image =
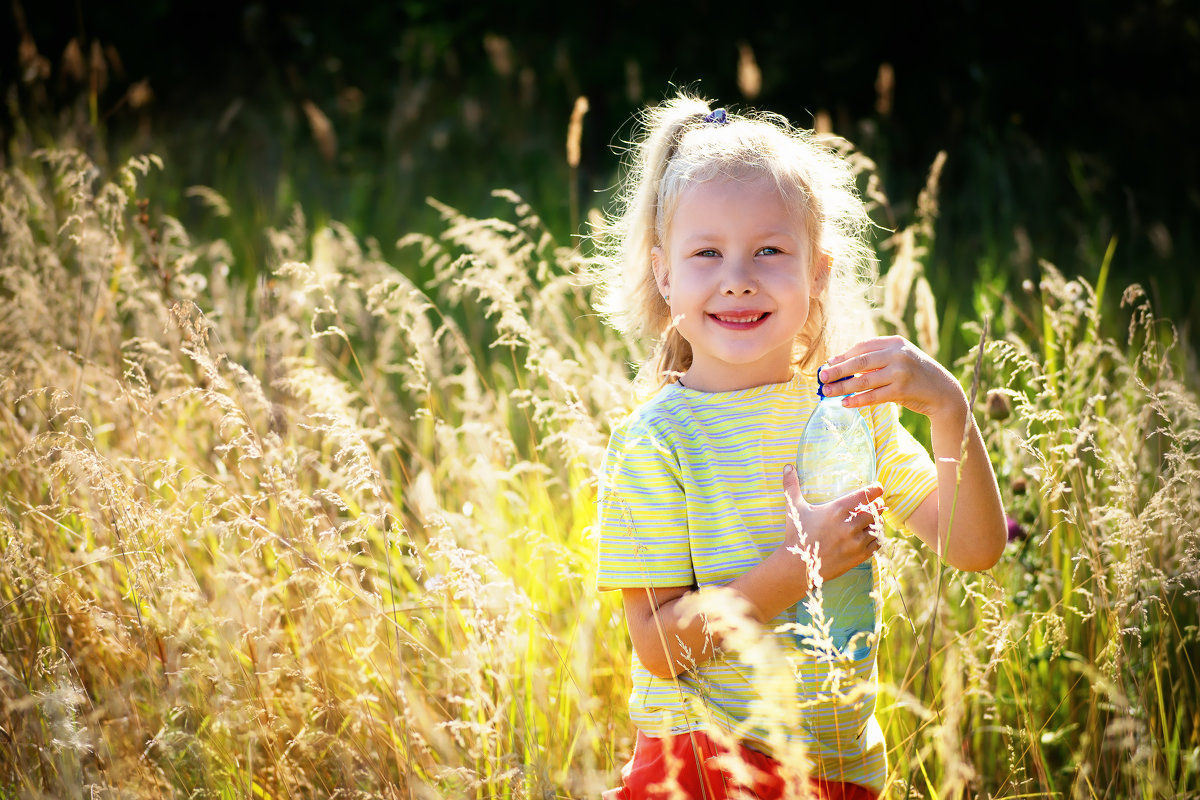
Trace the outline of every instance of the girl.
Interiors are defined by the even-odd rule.
[[[894,527],[911,531],[955,568],[985,571],[998,560],[1007,538],[995,476],[962,388],[949,372],[902,337],[870,338],[837,353],[849,336],[871,329],[864,285],[871,263],[863,235],[869,223],[847,163],[777,115],[732,115],[692,97],[681,96],[647,112],[609,236],[601,308],[622,331],[658,340],[654,372],[659,390],[612,433],[599,492],[599,589],[621,589],[634,652],[630,714],[639,731],[634,754],[609,798],[878,797],[886,782],[886,747],[873,711],[879,617],[877,513]],[[800,434],[818,400],[816,380],[865,418],[875,450],[878,481],[821,505],[805,501],[794,466]],[[853,572],[867,578],[858,609],[820,609],[821,587]],[[761,637],[771,637],[787,655],[786,695],[768,693]],[[930,418],[934,459],[899,425],[897,404]],[[737,610],[756,622],[754,637],[713,609]]]

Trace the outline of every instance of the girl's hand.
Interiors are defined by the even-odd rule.
[[[881,527],[879,501],[882,495],[882,485],[874,483],[823,504],[810,504],[802,497],[797,473],[790,464],[784,470],[783,483],[788,509],[784,549],[805,558],[811,584],[812,566],[817,565],[822,580],[831,580],[866,561],[880,546]]]
[[[960,384],[949,371],[911,342],[899,335],[868,339],[855,345],[842,354],[832,357],[819,373],[828,396],[855,395],[842,401],[845,406],[855,408],[887,402],[893,402],[930,418],[962,418],[967,408],[966,396]],[[845,381],[833,383],[847,376],[854,376]]]

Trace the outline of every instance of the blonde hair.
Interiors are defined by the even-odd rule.
[[[600,271],[598,309],[619,332],[656,340],[655,352],[646,366],[654,369],[655,384],[662,386],[691,365],[691,347],[672,325],[669,307],[661,295],[652,269],[651,249],[665,246],[670,222],[681,195],[689,187],[712,179],[766,179],[777,187],[786,204],[802,217],[810,246],[809,270],[819,269],[823,254],[829,259],[830,273],[821,290],[810,298],[809,318],[795,340],[794,363],[802,372],[811,373],[837,348],[842,348],[873,332],[872,313],[865,293],[875,278],[875,261],[864,236],[871,223],[856,190],[855,175],[848,162],[806,130],[795,128],[782,116],[765,112],[729,113],[725,125],[704,121],[711,110],[707,101],[682,93],[660,105],[646,109],[640,117],[640,131],[628,149],[615,209],[597,237]]]

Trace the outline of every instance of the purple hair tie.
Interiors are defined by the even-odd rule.
[[[724,125],[728,123],[728,116],[726,110],[723,108],[717,108],[703,117],[703,122],[719,125]]]

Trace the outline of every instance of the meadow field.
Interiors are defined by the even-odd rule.
[[[147,176],[172,169],[150,156],[104,171],[77,150],[49,148],[22,155],[0,176],[0,481],[0,797],[481,797],[593,797],[612,783],[634,736],[625,712],[630,652],[618,596],[595,592],[592,530],[597,470],[609,430],[638,399],[633,367],[646,352],[615,334],[591,311],[586,252],[556,240],[519,196],[497,192],[508,213],[477,220],[435,203],[441,225],[398,242],[429,277],[417,283],[337,222],[311,225],[297,206],[288,225],[264,231],[269,267],[256,282],[241,280],[227,240],[194,235],[145,189]],[[1200,795],[1200,582],[1200,423],[1193,357],[1137,286],[1107,286],[1107,260],[1095,286],[1042,264],[1040,281],[1003,294],[978,286],[980,316],[963,322],[975,347],[941,354],[971,390],[1014,525],[1003,561],[987,574],[959,574],[898,535],[881,555],[889,581],[879,714],[889,740],[893,797],[1150,798]],[[936,205],[931,182],[918,221],[887,241],[889,269],[880,282],[880,326],[939,348],[938,303],[922,273],[921,252]],[[759,658],[765,686],[779,676],[780,658],[749,635],[740,641]],[[191,187],[219,230],[231,209],[212,189]]]
[[[178,127],[163,159],[132,129],[150,119],[125,88],[107,130],[97,45],[73,87],[69,46],[61,67],[25,48],[26,84],[8,94],[14,132],[0,168],[0,798],[594,798],[614,784],[635,738],[626,710],[631,651],[618,594],[595,591],[596,479],[609,433],[645,392],[636,372],[648,345],[618,336],[593,311],[592,243],[576,235],[602,203],[581,190],[579,104],[566,151],[532,135],[551,104],[523,102],[523,68],[501,69],[502,43],[485,40],[495,73],[457,93],[441,91],[415,69],[430,42],[413,40],[377,161],[362,98],[338,84],[326,96],[334,123],[312,101],[280,100],[281,114],[237,100],[220,118]],[[1190,232],[1164,239],[1150,219],[1123,227],[1105,214],[1085,164],[1074,175],[1087,217],[1067,217],[1050,191],[1031,212],[1086,264],[1060,270],[1028,246],[1009,167],[985,147],[939,155],[911,197],[885,197],[882,133],[872,154],[843,142],[879,226],[878,331],[907,335],[954,370],[973,399],[1010,519],[1010,545],[989,573],[961,574],[895,531],[880,555],[887,591],[879,687],[893,798],[1200,798],[1200,381],[1190,320],[1164,318],[1200,298],[1187,276],[1115,268],[1126,253],[1190,253]],[[788,714],[789,663],[744,618],[711,609],[771,700]],[[504,146],[527,181],[519,195],[483,166],[454,172],[456,196],[486,196],[468,213],[438,199],[442,166]],[[939,227],[939,183],[948,157],[992,188],[955,196],[956,227]],[[185,154],[217,152],[211,180],[197,186]],[[494,88],[507,116],[483,115],[478,104]],[[1042,154],[1030,151],[1017,178],[1043,174]],[[901,418],[927,441],[921,417]]]

